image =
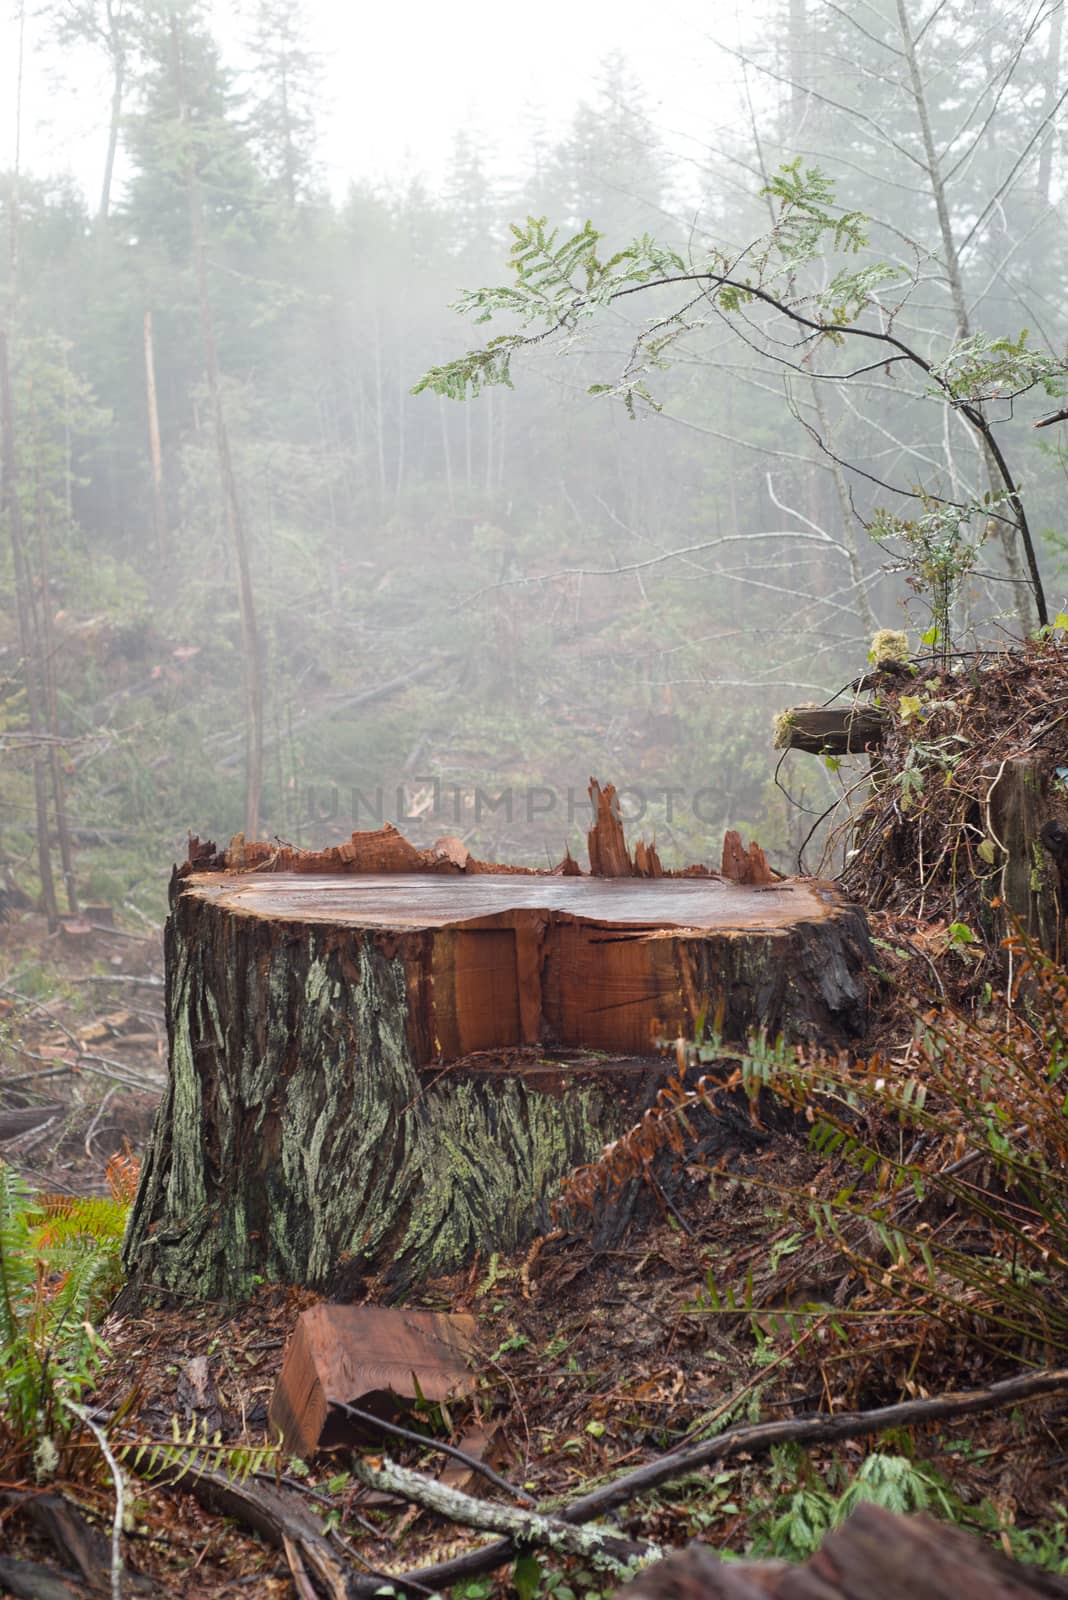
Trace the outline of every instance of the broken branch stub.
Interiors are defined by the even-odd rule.
[[[796,879],[773,880],[758,846],[727,851],[729,877],[699,866],[665,873],[653,846],[639,845],[631,861],[609,790],[591,786],[598,813],[590,853],[606,874],[582,874],[569,857],[551,873],[478,862],[451,839],[421,852],[389,826],[318,854],[237,839],[228,852],[191,840],[190,861],[175,875],[166,938],[170,1069],[125,1249],[133,1276],[204,1298],[243,1292],[254,1275],[311,1285],[351,1299],[378,1273],[397,1286],[454,1269],[480,1250],[512,1248],[544,1226],[561,1178],[639,1118],[673,1069],[659,1054],[659,1041],[693,1037],[700,1017],[717,1015],[725,1038],[741,1043],[756,1028],[797,1038],[845,1039],[863,1032],[872,954],[864,917],[832,884]]]
[[[780,713],[775,722],[775,749],[796,749],[809,754],[838,756],[871,753],[881,746],[889,724],[888,715],[883,709],[869,705],[853,705],[844,707],[796,707]]]

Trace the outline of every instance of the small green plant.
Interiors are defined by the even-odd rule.
[[[1058,1573],[1068,1572],[1068,1508],[1062,1502],[1054,1505],[1051,1520],[1038,1525],[1020,1527],[1006,1520],[1005,1512],[985,1499],[971,1511],[969,1519],[978,1529],[994,1537],[1002,1547],[1007,1547],[1015,1559],[1025,1564]]]
[[[842,1523],[861,1502],[871,1502],[899,1514],[927,1511],[951,1520],[959,1520],[962,1508],[948,1482],[929,1465],[915,1462],[900,1454],[871,1453],[850,1479],[835,1463],[825,1479],[816,1475],[800,1453],[788,1446],[772,1453],[781,1488],[766,1509],[756,1518],[751,1554],[798,1562],[806,1560],[819,1548],[825,1536]],[[835,1490],[844,1477],[844,1486]]]
[[[0,1443],[17,1471],[29,1465],[40,1482],[58,1472],[65,1444],[82,1426],[75,1409],[82,1394],[95,1380],[105,1348],[91,1322],[113,1294],[119,1276],[119,1253],[127,1208],[121,1199],[80,1201],[65,1197],[41,1200],[11,1167],[0,1161]]]
[[[961,505],[924,495],[925,514],[917,518],[901,518],[884,509],[877,510],[867,528],[870,534],[879,544],[892,543],[896,555],[888,570],[902,572],[907,585],[930,605],[931,625],[922,640],[938,650],[944,664],[948,664],[952,649],[952,610],[963,581],[974,568],[994,518],[1008,498],[1007,492],[994,496],[988,493],[983,500]]]

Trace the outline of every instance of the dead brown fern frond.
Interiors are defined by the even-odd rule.
[[[889,1318],[893,1337],[914,1338],[910,1382],[922,1358],[977,1346],[998,1360],[1061,1360],[1068,1351],[1068,978],[1068,972],[1018,936],[1012,946],[1018,988],[983,1016],[945,1005],[913,1008],[914,1036],[903,1056],[851,1061],[754,1040],[747,1051],[725,1052],[717,1041],[694,1052],[700,1065],[715,1050],[715,1067],[690,1084],[675,1076],[639,1123],[566,1182],[560,1202],[576,1210],[612,1202],[624,1183],[649,1176],[657,1155],[684,1165],[690,1177],[702,1172],[713,1189],[724,1181],[757,1194],[773,1227],[790,1228],[800,1255],[834,1291],[842,1320]],[[821,1164],[816,1183],[739,1163],[727,1173],[695,1152],[694,1114],[727,1115],[726,1090],[742,1091],[751,1105],[774,1104],[791,1113]],[[714,1268],[702,1310],[747,1312],[782,1275],[769,1248],[767,1261],[748,1262],[744,1284],[731,1266]]]

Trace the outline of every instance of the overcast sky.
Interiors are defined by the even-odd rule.
[[[653,119],[678,157],[695,159],[723,112],[723,86],[732,71],[709,37],[714,26],[722,36],[734,37],[733,7],[701,0],[666,0],[652,8],[630,0],[542,0],[535,6],[502,7],[499,0],[400,0],[372,6],[351,0],[305,0],[315,48],[326,69],[322,151],[334,192],[342,194],[349,180],[398,181],[419,173],[435,184],[444,169],[456,128],[466,124],[484,135],[502,169],[513,169],[521,163],[531,109],[540,108],[550,129],[563,129],[576,102],[594,92],[600,63],[612,50],[621,50],[645,86]],[[22,132],[22,168],[38,175],[72,170],[94,199],[103,159],[107,104],[106,78],[92,55],[68,53],[62,61],[49,49],[32,0],[27,0]],[[13,164],[18,43],[17,0],[0,0],[0,168]],[[230,63],[239,62],[241,30],[233,5],[215,4],[216,27]]]

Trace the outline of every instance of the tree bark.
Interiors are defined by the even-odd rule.
[[[36,632],[32,611],[32,596],[26,552],[22,509],[18,491],[14,411],[10,378],[7,331],[0,329],[0,432],[2,436],[2,495],[0,501],[7,513],[14,568],[16,609],[30,732],[35,738],[32,759],[38,865],[44,907],[50,931],[58,926],[58,911],[50,854],[44,742],[38,737],[44,733],[45,720],[43,713]]]
[[[144,312],[143,331],[145,378],[153,491],[153,519],[158,553],[161,561],[165,563],[169,560],[171,553],[163,489],[163,476],[162,455],[155,370],[152,312],[147,308]]]
[[[870,949],[864,917],[829,885],[789,880],[749,887],[695,868],[677,877],[662,876],[653,850],[637,850],[642,880],[583,876],[569,858],[552,874],[473,862],[457,839],[420,853],[388,826],[320,854],[235,842],[221,855],[193,840],[190,861],[175,877],[165,939],[170,1070],[127,1240],[125,1260],[136,1279],[202,1298],[241,1294],[258,1274],[351,1296],[374,1274],[386,1290],[456,1269],[481,1251],[512,1248],[549,1225],[549,1206],[564,1175],[634,1123],[676,1067],[657,1052],[658,1041],[694,1036],[701,1017],[715,1017],[725,1037],[741,1041],[753,1030],[843,1040],[864,1031]]]

